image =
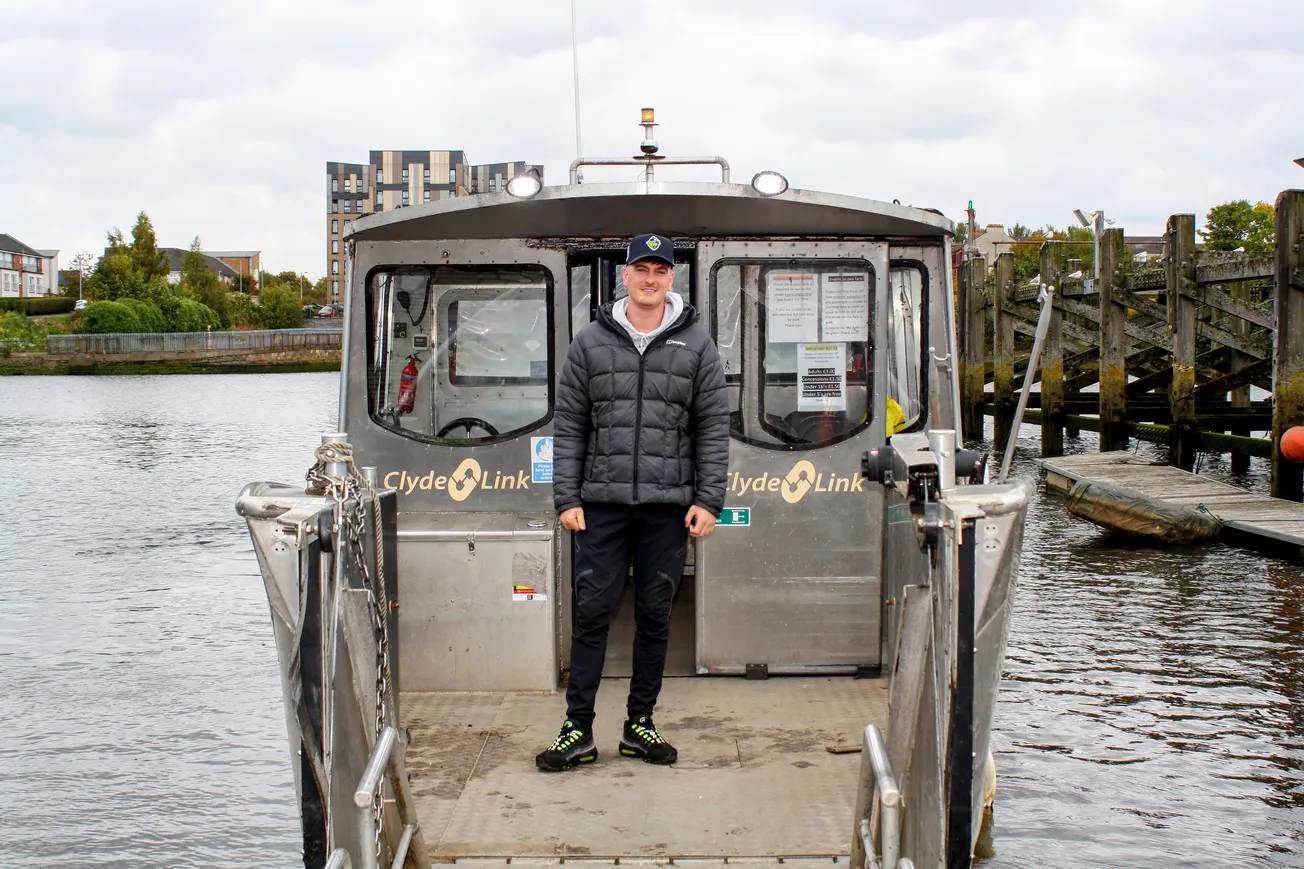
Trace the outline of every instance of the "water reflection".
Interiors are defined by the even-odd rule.
[[[246,482],[301,474],[318,432],[334,428],[335,375],[0,379],[0,472],[8,518],[0,543],[0,816],[0,866],[290,866],[298,862],[298,828],[267,606],[246,533],[232,510],[235,495]]]
[[[1301,569],[1294,565],[1219,545],[1178,550],[1132,547],[1065,513],[1060,499],[1041,492],[1033,504],[995,738],[1000,785],[997,803],[996,856],[984,866],[1161,866],[1302,865],[1300,804],[1304,801],[1304,748],[1300,739]],[[1261,463],[1234,481],[1228,463],[1205,460],[1202,474],[1263,488],[1267,474]],[[1033,473],[1036,443],[1022,440],[1020,469]],[[1095,450],[1095,441],[1081,438],[1074,451]]]

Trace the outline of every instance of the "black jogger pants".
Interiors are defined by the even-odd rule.
[[[688,535],[684,522],[688,507],[661,505],[584,504],[586,530],[573,534],[573,613],[570,676],[567,690],[568,718],[591,733],[596,698],[605,659],[609,627],[616,614],[626,582],[630,551],[634,552],[635,630],[632,673],[627,709],[630,718],[653,713],[662,684],[669,635],[671,606],[683,571]]]

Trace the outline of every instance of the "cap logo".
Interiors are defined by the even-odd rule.
[[[661,242],[657,237],[653,236],[645,243],[649,250],[656,251],[661,246]]]

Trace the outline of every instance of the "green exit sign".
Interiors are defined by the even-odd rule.
[[[717,525],[724,526],[750,526],[750,508],[725,508],[717,519]]]

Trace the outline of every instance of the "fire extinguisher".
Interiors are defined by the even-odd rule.
[[[398,407],[399,413],[411,413],[414,408],[419,370],[417,366],[418,356],[414,354],[409,356],[407,364],[401,372]]]

